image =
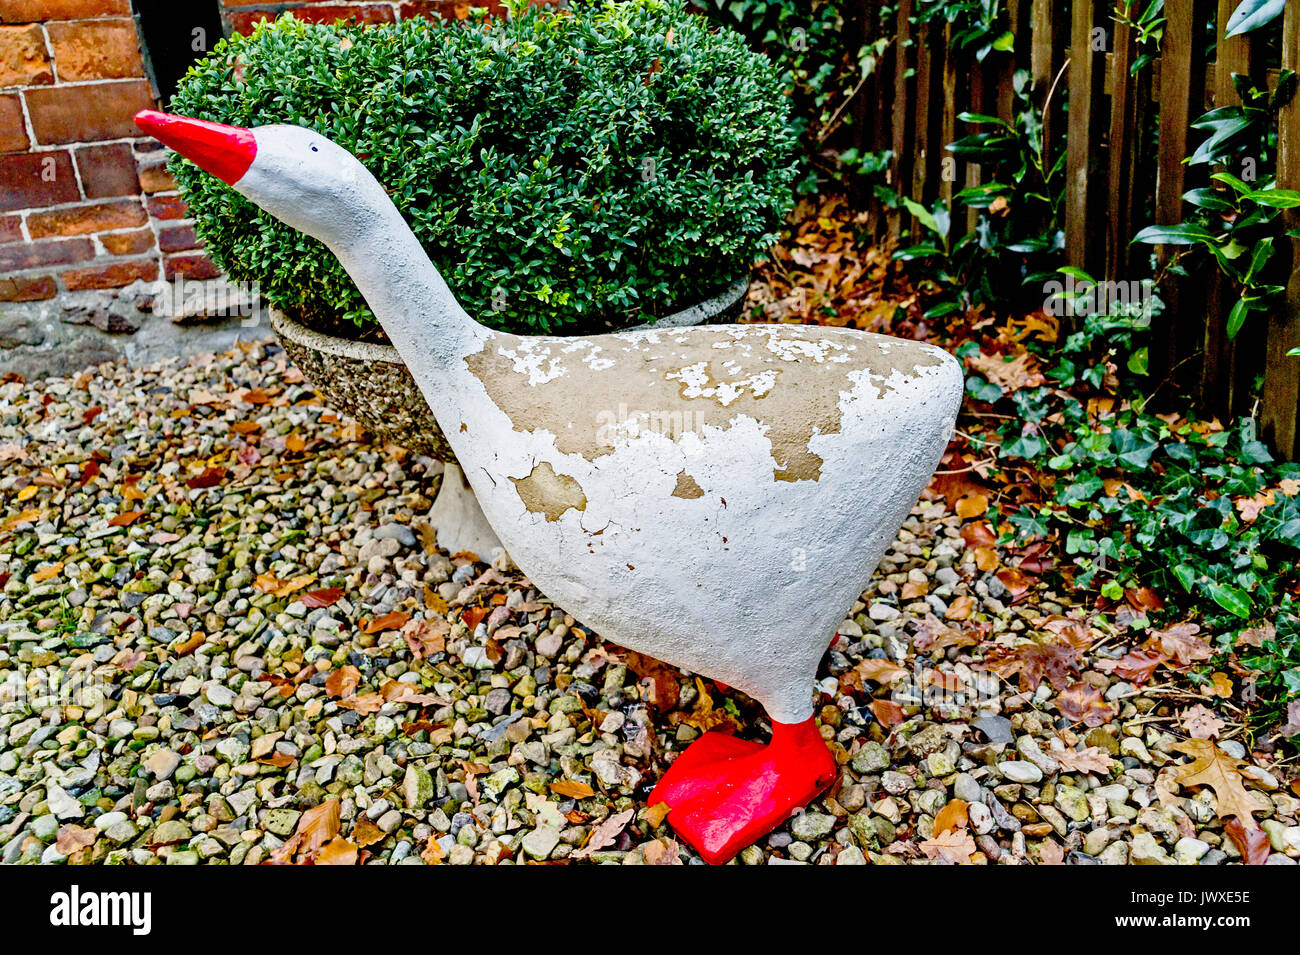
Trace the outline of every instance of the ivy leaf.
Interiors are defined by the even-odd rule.
[[[1234,11],[1228,21],[1226,37],[1231,37],[1253,31],[1266,25],[1282,14],[1286,5],[1286,0],[1244,0]]]
[[[1222,608],[1239,617],[1247,620],[1250,616],[1252,602],[1248,594],[1239,588],[1210,581],[1208,588],[1211,597]]]

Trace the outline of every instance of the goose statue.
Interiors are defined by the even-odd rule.
[[[698,740],[669,767],[649,798],[669,804],[668,822],[710,863],[722,863],[802,809],[834,780],[837,767],[814,720],[814,686],[819,660],[937,465],[950,437],[964,389],[960,363],[936,347],[848,329],[760,324],[638,330],[586,337],[523,337],[490,330],[464,312],[381,185],[352,154],[311,129],[282,125],[245,129],[145,110],[135,118],[140,127],[281,220],[326,244],[346,268],[419,384],[491,525],[514,561],[546,595],[606,639],[742,690],[762,704],[774,723],[768,745],[713,732]]]

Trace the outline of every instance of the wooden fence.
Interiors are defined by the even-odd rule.
[[[1189,210],[1181,195],[1193,186],[1210,184],[1205,166],[1183,164],[1206,133],[1190,129],[1190,121],[1213,107],[1240,103],[1231,77],[1235,72],[1275,84],[1278,71],[1266,69],[1263,30],[1228,39],[1224,29],[1238,0],[1166,0],[1164,36],[1158,61],[1134,73],[1130,68],[1140,53],[1133,29],[1113,17],[1114,1],[1075,0],[1068,6],[1048,0],[1007,0],[1014,50],[990,53],[981,64],[970,52],[951,50],[951,27],[913,24],[915,0],[893,0],[893,22],[880,24],[881,0],[865,0],[845,7],[848,26],[868,42],[880,36],[892,38],[882,58],[851,103],[855,144],[860,150],[893,150],[890,182],[902,194],[929,205],[981,180],[974,163],[954,163],[944,147],[969,132],[956,119],[963,110],[1013,120],[1015,72],[1028,70],[1035,104],[1044,110],[1045,144],[1057,143],[1064,123],[1066,162],[1064,225],[1066,262],[1110,282],[1146,277],[1150,248],[1130,241],[1146,225],[1178,223]],[[1226,318],[1235,299],[1231,285],[1211,263],[1185,279],[1161,283],[1167,309],[1153,321],[1149,371],[1165,396],[1190,393],[1204,412],[1222,416],[1258,413],[1264,437],[1287,459],[1300,459],[1300,359],[1285,354],[1300,343],[1300,242],[1275,254],[1291,257],[1293,266],[1286,302],[1271,316],[1253,313],[1234,341],[1226,337]],[[1300,99],[1298,95],[1280,116],[1278,186],[1300,190]],[[1300,1],[1286,5],[1281,68],[1300,70]],[[896,211],[886,218],[888,230],[898,235],[902,218]],[[1213,22],[1218,39],[1212,61],[1205,55]],[[1254,381],[1265,374],[1259,408],[1254,408]],[[1300,226],[1300,212],[1286,211],[1289,228]],[[1162,263],[1179,250],[1159,248]]]

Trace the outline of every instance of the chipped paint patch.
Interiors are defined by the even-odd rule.
[[[511,478],[522,501],[529,512],[543,514],[548,522],[556,522],[568,509],[585,510],[587,499],[581,485],[573,477],[557,474],[549,462],[544,462],[534,467],[527,478]]]
[[[727,418],[709,425],[725,432],[746,418],[757,422],[770,441],[774,482],[819,481],[824,460],[811,450],[814,439],[841,432],[841,398],[865,383],[882,395],[943,362],[937,349],[875,335],[818,327],[755,325],[635,332],[589,338],[530,338],[495,334],[479,352],[464,357],[468,368],[518,433],[549,433],[561,453],[578,455],[592,463],[630,441],[653,440],[644,428],[632,427],[614,409],[649,409],[646,417],[684,421],[684,428],[662,435],[679,444],[686,435],[704,436],[701,407],[726,411]],[[598,427],[591,427],[593,413],[599,417]]]
[[[697,499],[704,496],[704,491],[692,476],[683,470],[677,476],[677,482],[671,496],[683,499]]]

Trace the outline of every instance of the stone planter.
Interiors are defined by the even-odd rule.
[[[274,308],[270,314],[273,328],[291,360],[302,370],[329,405],[350,417],[377,437],[446,463],[443,481],[429,519],[438,534],[439,546],[453,553],[467,550],[487,557],[501,546],[481,512],[461,472],[452,451],[409,370],[393,346],[353,341],[315,332]],[[732,321],[739,316],[750,281],[747,275],[711,299],[662,318],[653,327],[666,328]]]

